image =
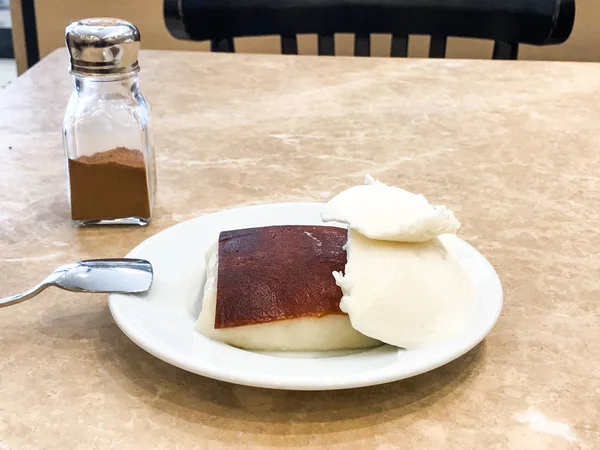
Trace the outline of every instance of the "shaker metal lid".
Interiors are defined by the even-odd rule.
[[[71,23],[66,29],[65,34],[66,44],[70,54],[71,72],[76,74],[99,75],[121,74],[139,70],[138,59],[140,44],[140,34],[138,28],[131,23],[120,19],[110,18],[90,18]]]

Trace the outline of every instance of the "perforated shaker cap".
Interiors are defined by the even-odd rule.
[[[71,23],[66,29],[65,34],[66,44],[70,54],[71,72],[75,74],[92,75],[102,75],[123,74],[139,70],[138,57],[140,46],[140,32],[132,23],[120,19],[110,18],[90,18]]]

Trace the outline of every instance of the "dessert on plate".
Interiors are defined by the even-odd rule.
[[[409,349],[440,344],[451,338],[465,326],[474,301],[474,290],[468,274],[445,244],[445,234],[455,233],[461,225],[452,211],[443,206],[432,206],[423,196],[381,183],[367,175],[366,184],[350,188],[333,197],[323,208],[323,222],[345,223],[348,227],[291,225],[223,231],[207,258],[207,275],[202,308],[196,327],[199,332],[212,339],[244,349],[282,351],[318,351],[369,348],[385,343]]]
[[[444,206],[432,206],[423,196],[381,183],[368,176],[365,185],[353,187],[337,195],[326,204],[322,216],[324,221],[336,221],[348,224],[347,263],[343,271],[333,273],[344,294],[340,308],[349,315],[353,327],[366,335],[392,345],[409,349],[442,343],[456,335],[465,326],[475,298],[473,285],[466,271],[444,243],[444,234],[455,233],[461,225],[453,213]]]
[[[221,232],[217,246],[210,251],[207,260],[207,275],[202,308],[197,324],[197,330],[208,337],[237,347],[256,350],[293,351],[318,351],[365,348],[382,344],[358,332],[351,326],[349,318],[338,306],[343,295],[331,273],[344,269],[346,254],[343,248],[347,239],[347,229],[327,226],[274,226]]]

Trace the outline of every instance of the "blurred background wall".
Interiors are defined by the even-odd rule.
[[[179,41],[169,35],[163,23],[162,0],[34,0],[40,58],[57,48],[64,47],[64,27],[71,22],[84,17],[109,16],[121,18],[131,21],[139,27],[142,35],[142,47],[147,49],[208,50],[208,44]],[[600,61],[600,0],[577,0],[577,13],[573,32],[570,38],[565,44],[545,47],[520,46],[519,59],[548,60]],[[448,58],[491,58],[493,43],[468,39],[450,38],[448,44]],[[27,66],[22,24],[21,5],[22,0],[11,0],[11,12],[13,31],[14,51],[19,73],[23,72]],[[279,53],[279,39],[275,37],[236,39],[236,52],[254,52]],[[409,48],[409,57],[426,57],[429,37],[411,36]],[[372,55],[377,56],[386,56],[389,51],[390,36],[380,35],[372,38]],[[351,55],[353,47],[351,36],[338,35],[336,39],[336,53],[340,55]],[[316,36],[299,36],[299,51],[303,54],[314,54],[316,50]]]

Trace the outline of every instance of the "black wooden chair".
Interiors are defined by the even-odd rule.
[[[573,27],[575,12],[575,0],[164,0],[165,22],[171,34],[177,38],[198,41],[211,40],[211,51],[234,52],[234,37],[280,35],[282,54],[298,54],[296,34],[318,34],[318,55],[334,55],[334,33],[355,33],[354,55],[359,56],[370,56],[370,35],[374,33],[392,34],[390,56],[395,57],[407,57],[409,35],[431,35],[429,57],[445,58],[447,38],[451,36],[477,38],[495,41],[492,58],[497,59],[517,59],[519,43],[545,45],[563,43],[569,36]]]

